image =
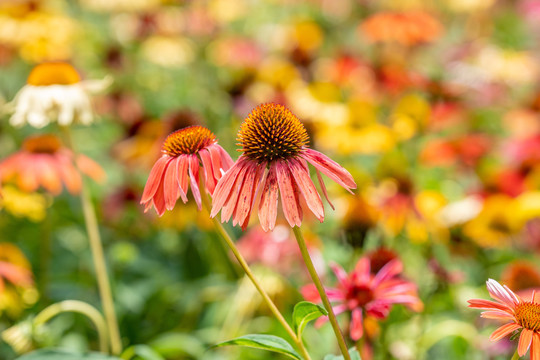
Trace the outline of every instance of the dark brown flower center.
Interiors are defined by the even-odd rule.
[[[24,141],[22,145],[23,149],[29,152],[34,153],[38,153],[53,154],[57,152],[62,146],[60,141],[57,137],[53,135],[48,134],[46,135],[42,135],[32,136],[28,138]]]
[[[529,302],[525,302],[517,305],[514,311],[515,317],[518,324],[527,329],[534,331],[540,331],[540,304]]]
[[[348,289],[346,298],[347,298],[349,303],[351,303],[356,307],[362,307],[364,306],[374,299],[373,292],[368,286],[364,285],[353,285]]]
[[[259,162],[270,162],[277,159],[288,159],[297,155],[308,143],[309,139],[305,128],[298,118],[285,107],[277,104],[270,103],[260,105],[251,112],[242,124],[237,138],[238,144],[243,149],[240,149],[246,157]]]
[[[215,135],[209,130],[201,126],[192,126],[174,132],[169,135],[164,142],[162,152],[172,157],[175,157],[186,154],[195,154],[200,150],[216,142]]]

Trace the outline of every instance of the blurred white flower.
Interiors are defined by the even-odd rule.
[[[5,105],[8,112],[13,112],[9,123],[14,126],[21,126],[26,123],[37,128],[41,128],[55,121],[64,126],[77,122],[87,125],[93,121],[93,114],[89,94],[100,91],[109,86],[112,80],[109,76],[101,80],[90,80],[82,81],[78,73],[72,65],[62,62],[47,62],[36,66],[31,72],[27,80],[27,84],[18,92],[13,101]]]

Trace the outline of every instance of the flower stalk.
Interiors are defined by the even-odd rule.
[[[296,226],[292,228],[300,249],[303,258],[309,273],[319,293],[325,308],[328,312],[328,316],[335,334],[341,352],[345,360],[351,360],[346,343],[336,318],[335,314],[327,296],[321,281],[317,273],[310,256],[304,239],[300,227]]]
[[[312,360],[304,345],[301,338],[299,338],[287,322],[279,310],[254,275],[249,266],[239,251],[231,237],[218,219],[214,217],[212,220],[218,232],[230,249],[240,265],[259,293],[273,314],[289,335],[297,346],[305,360]],[[206,196],[202,196],[203,203],[205,208],[209,212],[211,207],[209,199],[206,193],[203,194]]]
[[[107,325],[101,313],[92,306],[85,302],[74,300],[66,300],[49,306],[39,313],[34,320],[34,326],[40,326],[44,324],[54,317],[62,313],[71,312],[79,313],[89,318],[95,326],[98,334],[99,339],[100,351],[104,353],[107,353],[109,349]]]
[[[122,352],[122,347],[118,324],[112,294],[102,243],[97,220],[95,210],[91,201],[89,191],[85,180],[82,176],[82,186],[80,194],[81,203],[88,237],[95,269],[99,292],[108,330],[112,354],[117,355]],[[76,159],[78,154],[74,148],[69,128],[62,126],[67,140],[67,145],[71,148]]]

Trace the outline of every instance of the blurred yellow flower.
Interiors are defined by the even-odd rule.
[[[164,67],[173,68],[181,67],[193,61],[195,54],[194,44],[186,38],[162,36],[152,36],[143,42],[142,47],[142,54],[145,59],[151,62]]]
[[[518,224],[515,211],[515,204],[514,199],[501,194],[492,195],[485,199],[482,210],[477,217],[466,223],[463,227],[464,234],[469,237],[479,245],[485,247],[502,247],[509,244],[512,236],[516,234],[519,230]]]
[[[50,205],[50,201],[44,195],[37,193],[29,193],[21,191],[14,187],[9,185],[7,185],[2,188],[2,196],[0,199],[0,208],[8,212],[14,216],[27,218],[35,222],[40,222],[45,218],[47,209]]]
[[[0,43],[6,44],[19,50],[20,55],[24,60],[35,63],[53,60],[66,60],[72,56],[72,45],[77,27],[75,22],[70,18],[50,7],[46,8],[44,2],[36,6],[30,6],[28,1],[0,3]]]
[[[422,96],[415,94],[410,94],[401,98],[393,111],[391,116],[392,128],[396,134],[396,137],[401,140],[407,140],[411,138],[419,131],[426,127],[427,124],[431,115],[431,110],[429,104]]]
[[[377,123],[373,123],[359,128],[352,126],[345,125],[335,126],[331,124],[316,124],[318,142],[322,148],[329,149],[346,154],[356,153],[365,154],[376,154],[386,152],[394,148],[396,141],[393,131],[389,128],[383,125]]]
[[[99,12],[140,12],[149,11],[158,8],[162,1],[160,0],[79,0],[82,6],[92,11]]]
[[[321,45],[323,41],[323,33],[321,29],[318,24],[312,21],[303,21],[294,25],[290,35],[295,42],[295,45],[302,51],[309,53],[314,51],[318,49]]]
[[[493,46],[488,46],[482,50],[474,61],[475,66],[490,79],[494,81],[503,82],[512,85],[533,83],[540,73],[540,68],[538,63],[531,53],[527,51],[521,51],[505,49],[501,49]]]

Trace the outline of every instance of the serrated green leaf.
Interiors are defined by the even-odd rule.
[[[294,329],[300,338],[306,325],[311,321],[316,319],[321,316],[328,314],[326,310],[322,307],[307,301],[303,301],[296,304],[294,308],[293,315],[293,323]]]
[[[283,354],[298,360],[303,360],[300,356],[287,341],[279,337],[271,335],[255,334],[250,334],[214,345],[212,348],[230,345],[235,345],[256,348],[275,352]]]
[[[116,357],[106,355],[99,353],[78,353],[65,350],[57,349],[41,349],[22,356],[15,360],[122,360]]]
[[[356,348],[352,348],[350,349],[349,350],[349,355],[351,356],[351,360],[361,360],[361,358],[359,353]],[[344,357],[342,356],[338,356],[330,354],[331,355],[326,355],[323,360],[344,360]]]

